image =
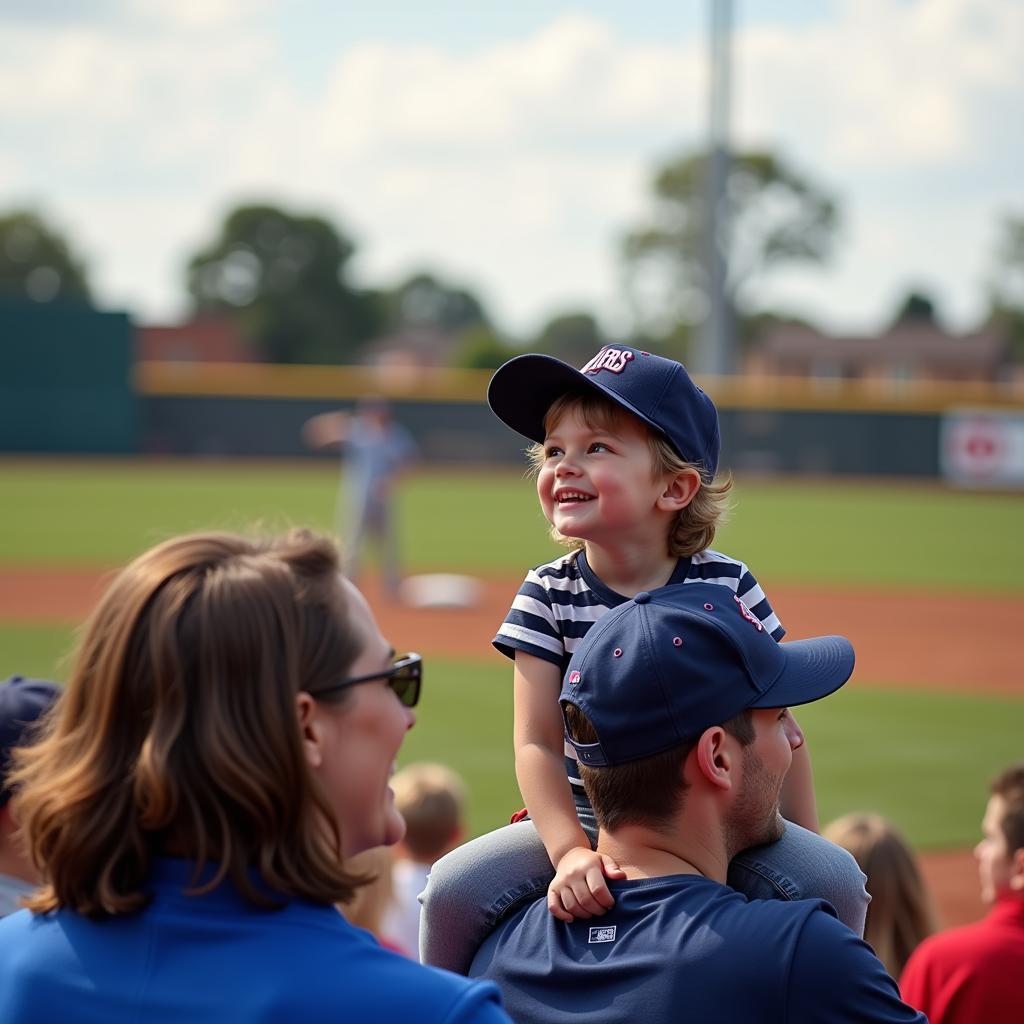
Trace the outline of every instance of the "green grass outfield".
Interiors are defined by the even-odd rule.
[[[742,479],[735,484],[735,516],[716,544],[748,562],[769,590],[778,583],[913,587],[956,592],[1019,593],[1024,588],[1023,497],[954,492],[931,486],[874,482],[765,482]],[[213,527],[238,529],[258,523],[271,530],[299,523],[330,529],[338,478],[333,464],[88,462],[0,460],[0,566],[114,567],[166,536],[185,530]],[[887,690],[858,685],[799,713],[811,741],[822,820],[851,809],[876,809],[889,815],[923,848],[974,843],[988,780],[996,770],[1023,755],[1024,700],[901,691],[898,680]],[[460,472],[413,474],[401,489],[402,532],[410,571],[447,570],[516,577],[551,551],[530,482],[517,472]],[[439,757],[459,769],[470,782],[474,833],[501,824],[518,803],[512,768],[510,672],[500,662],[431,659],[419,725],[410,735],[402,760]],[[0,623],[0,670],[61,677],[73,631],[59,626],[14,627]]]
[[[715,545],[747,562],[765,583],[816,582],[989,591],[1024,590],[1024,546],[1020,539],[1024,497],[953,492],[934,486],[872,482],[764,482],[742,479],[735,484],[733,521],[722,531]],[[331,463],[297,464],[93,462],[0,460],[0,565],[117,566],[162,538],[186,530],[213,527],[240,529],[256,524],[275,530],[294,523],[330,529],[337,490],[337,472]],[[515,471],[420,472],[406,479],[399,495],[403,542],[409,569],[518,574],[552,550],[530,481]]]

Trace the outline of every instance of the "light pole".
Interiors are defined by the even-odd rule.
[[[728,207],[726,194],[730,160],[728,141],[730,96],[732,0],[709,0],[711,17],[711,46],[709,78],[709,133],[706,169],[703,247],[706,279],[707,310],[699,334],[699,371],[708,374],[729,374],[735,370],[735,331],[733,311],[726,295],[726,282],[728,270],[729,238]]]

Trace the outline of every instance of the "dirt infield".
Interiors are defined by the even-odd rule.
[[[1024,618],[1024,597],[961,596],[905,591],[790,586],[772,588],[772,601],[788,629],[788,639],[839,632],[852,638],[858,657],[856,678],[865,682],[938,689],[981,691],[1024,697],[1024,669],[1013,641]],[[473,609],[407,608],[387,600],[372,579],[363,587],[376,609],[385,632],[400,646],[440,654],[480,657],[494,656],[489,643],[518,586],[519,579],[481,579],[479,603]],[[94,571],[0,569],[0,620],[11,622],[80,622],[101,592],[103,575]]]
[[[1024,672],[1013,642],[1024,619],[1024,598],[1010,597],[932,595],[925,592],[791,586],[772,589],[772,601],[788,629],[790,639],[837,632],[850,636],[858,652],[857,679],[872,684],[897,683],[902,686],[1024,696]],[[387,600],[373,580],[365,581],[364,590],[376,609],[384,633],[399,647],[444,655],[500,658],[489,645],[520,579],[480,580],[480,600],[473,609],[408,608]],[[0,569],[0,621],[11,623],[79,623],[102,592],[103,574],[93,571]],[[976,920],[982,914],[971,851],[928,852],[921,860],[944,926]]]

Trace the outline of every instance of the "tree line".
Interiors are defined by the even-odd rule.
[[[428,331],[452,341],[452,364],[489,369],[526,346],[579,364],[608,339],[597,318],[587,310],[570,310],[549,320],[533,338],[512,339],[496,324],[479,297],[461,285],[424,270],[386,288],[358,288],[350,275],[356,245],[343,231],[323,217],[267,204],[240,206],[228,213],[213,238],[190,257],[183,279],[194,315],[215,314],[231,318],[258,359],[286,363],[358,363],[373,339],[407,331]],[[654,169],[647,217],[619,240],[623,287],[633,320],[631,340],[653,350],[686,355],[708,300],[703,258],[705,158],[701,152],[685,152]],[[784,265],[824,265],[835,252],[840,222],[839,204],[829,190],[769,151],[734,154],[727,183],[725,220],[730,230],[730,262],[725,296],[736,317],[741,344],[752,344],[760,330],[780,317],[754,309],[752,289],[765,272]],[[34,210],[16,210],[0,215],[0,292],[43,302],[69,300],[94,303],[85,262],[66,238]],[[1010,335],[1016,359],[1024,360],[1024,215],[1004,215],[990,283],[989,319]],[[897,315],[935,315],[931,297],[910,293]]]

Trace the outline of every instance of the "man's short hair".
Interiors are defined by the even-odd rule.
[[[662,831],[668,829],[673,818],[683,806],[687,786],[681,768],[696,743],[696,739],[651,756],[610,766],[593,767],[578,761],[580,776],[601,830],[614,831],[627,825],[640,825]],[[587,715],[570,701],[564,705],[566,723],[572,738],[581,743],[594,743],[600,740]],[[722,724],[723,729],[745,748],[753,742],[755,735],[752,712],[748,709]]]
[[[407,828],[404,843],[414,859],[421,863],[431,863],[447,852],[463,828],[465,801],[465,786],[457,774],[440,763],[419,762],[408,766],[395,774],[390,783],[395,795],[395,806],[405,819]]]
[[[5,806],[13,795],[6,782],[13,750],[30,743],[42,720],[61,694],[61,688],[55,683],[46,680],[32,679],[16,675],[0,683],[0,807]]]
[[[991,784],[990,791],[992,795],[1001,797],[1005,804],[1001,827],[1008,844],[1008,852],[1011,856],[1015,851],[1024,847],[1024,761],[1009,767],[998,775]]]

